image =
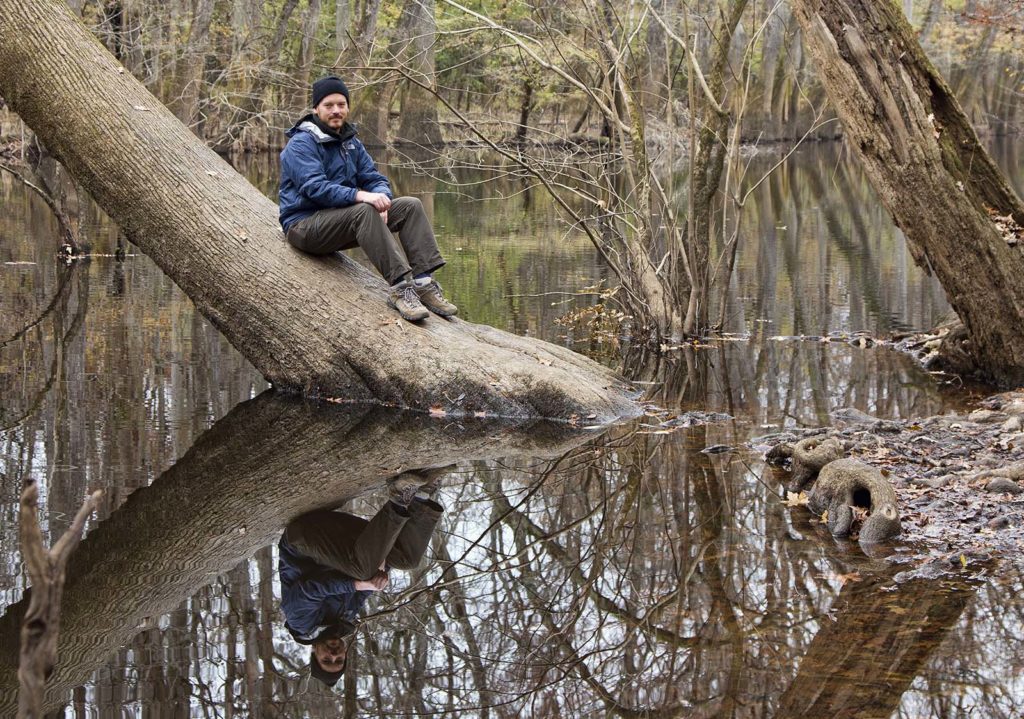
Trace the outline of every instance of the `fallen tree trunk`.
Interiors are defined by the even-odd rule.
[[[541,422],[515,424],[496,420],[467,419],[455,430],[449,422],[424,415],[367,406],[310,405],[299,399],[266,394],[238,406],[197,439],[187,453],[148,487],[133,492],[124,504],[86,536],[68,569],[62,606],[58,664],[46,687],[45,708],[51,712],[150,621],[175,610],[197,591],[277,539],[289,521],[312,509],[336,506],[383,484],[383,479],[406,469],[445,466],[459,460],[559,456],[595,436],[561,424]],[[22,599],[0,616],[0,717],[12,716],[17,705],[18,635],[30,600]],[[457,475],[444,484],[457,485]]]
[[[227,338],[278,389],[356,401],[374,400],[420,409],[439,407],[450,413],[484,413],[516,417],[539,416],[564,419],[592,414],[607,419],[637,412],[628,387],[609,370],[565,348],[461,321],[430,318],[420,326],[393,321],[395,315],[385,306],[384,282],[346,258],[325,260],[302,255],[285,243],[276,219],[277,207],[200,141],[110,55],[60,0],[5,0],[0,5],[0,94],[143,252],[147,253]]]
[[[792,7],[803,31],[803,40],[823,76],[829,96],[842,121],[846,139],[857,154],[874,188],[904,234],[917,264],[936,275],[968,332],[969,351],[983,376],[1004,385],[1024,385],[1024,239],[1020,236],[1024,218],[1024,207],[988,155],[953,94],[924,53],[897,3],[871,0],[794,0]]]

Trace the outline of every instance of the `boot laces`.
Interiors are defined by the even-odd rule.
[[[422,304],[414,286],[411,284],[402,289],[401,295],[401,299],[412,307],[418,306]]]

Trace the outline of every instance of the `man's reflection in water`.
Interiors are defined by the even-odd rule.
[[[282,609],[290,635],[300,643],[312,646],[310,662],[311,675],[332,688],[343,674],[348,643],[354,634],[360,613],[369,595],[386,587],[389,569],[413,569],[420,563],[444,508],[433,499],[442,478],[452,467],[402,473],[389,481],[389,500],[370,521],[345,512],[318,509],[300,516],[288,524],[280,541],[279,571],[282,587]]]

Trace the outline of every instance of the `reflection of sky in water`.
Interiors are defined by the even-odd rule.
[[[505,523],[487,532],[497,515],[485,488],[501,481],[513,503],[535,477],[494,466],[477,467],[467,487],[446,489],[448,552],[459,558],[476,538],[481,540],[458,565],[468,618],[423,616],[422,603],[372,621],[390,638],[402,630],[399,648],[423,651],[432,670],[422,701],[446,709],[451,681],[459,687],[460,716],[474,716],[478,676],[510,704],[492,713],[506,717],[557,701],[583,714],[607,712],[593,683],[622,688],[622,701],[639,707],[673,701],[708,699],[708,713],[728,694],[730,658],[714,604],[721,591],[736,604],[749,716],[759,716],[760,698],[780,696],[840,591],[838,579],[851,559],[830,554],[819,539],[789,541],[790,523],[756,479],[765,468],[696,452],[706,444],[734,444],[781,426],[824,424],[831,410],[851,406],[882,417],[922,416],[955,408],[963,399],[938,388],[905,357],[836,343],[777,341],[778,336],[862,330],[872,333],[932,325],[945,309],[940,290],[913,266],[899,236],[858,175],[832,146],[815,145],[794,156],[783,172],[751,197],[728,317],[750,339],[672,355],[639,371],[660,406],[725,412],[738,419],[699,432],[633,438],[601,456],[598,466],[557,474],[525,504],[530,518],[580,551],[583,575],[593,575],[593,591],[614,596],[640,614],[681,585],[686,604],[677,616],[658,608],[652,620],[706,643],[675,661],[665,644],[636,638],[630,652],[645,659],[629,675],[618,655],[629,626],[580,592],[549,551],[536,541],[516,552],[517,532]],[[64,285],[52,257],[57,237],[46,210],[0,176],[0,193],[9,212],[0,220],[0,262],[36,262],[32,265],[0,265],[0,336],[7,339],[56,299],[53,311],[21,339],[0,349],[1,605],[19,598],[24,582],[16,551],[16,495],[23,476],[42,481],[43,528],[63,529],[88,489],[104,487],[103,518],[175,463],[209,425],[266,385],[146,257],[98,258],[77,268]],[[235,702],[252,708],[264,693],[312,707],[335,698],[313,696],[295,679],[308,656],[279,627],[272,547],[198,591],[175,612],[158,616],[94,675],[81,701],[140,714],[162,694],[191,702],[196,717],[225,700],[224,679],[233,666]],[[589,244],[564,230],[551,203],[535,190],[529,200],[497,182],[460,189],[478,198],[472,205],[456,194],[437,193],[431,206],[450,265],[441,281],[471,319],[557,340],[567,296],[602,276]],[[955,715],[973,705],[994,716],[1020,715],[1021,577],[1013,568],[980,588],[903,698],[902,716]],[[379,690],[384,710],[409,700],[412,675],[406,656],[384,641],[365,648],[359,694],[369,703]],[[567,660],[551,622],[571,624],[575,651],[590,674],[550,668]],[[112,252],[116,235],[94,209],[89,214],[96,251]],[[530,698],[512,699],[528,669],[549,683]],[[486,642],[484,674],[467,656],[471,626]],[[720,536],[709,543],[699,536],[717,506],[727,507]],[[719,501],[698,507],[692,494],[708,476],[721,491]],[[714,546],[722,584],[714,589],[695,558],[705,561]],[[1016,147],[1006,147],[998,159],[1020,175]],[[428,609],[451,612],[454,600],[446,591]],[[431,188],[398,172],[402,188],[418,192]],[[260,657],[271,643],[280,680]],[[603,494],[615,494],[608,506],[583,519]],[[423,581],[437,581],[441,570],[434,565]],[[509,199],[485,200],[482,193],[494,191]],[[1001,692],[1001,704],[978,703]]]

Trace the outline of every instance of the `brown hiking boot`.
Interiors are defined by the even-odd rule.
[[[392,502],[406,508],[414,499],[417,493],[426,483],[424,479],[410,472],[407,472],[396,475],[388,480],[388,490],[389,498]]]
[[[408,280],[391,286],[389,290],[387,302],[389,306],[397,310],[406,321],[417,321],[425,319],[430,313],[424,306],[412,281]]]
[[[392,477],[388,481],[388,489],[389,499],[393,502],[404,507],[408,506],[416,499],[431,500],[441,487],[443,478],[457,467],[455,463],[447,466],[425,469],[416,469],[403,472]]]
[[[435,280],[431,280],[427,285],[421,286],[416,286],[416,291],[423,306],[438,315],[444,317],[450,317],[456,315],[458,311],[458,307],[446,300],[443,295],[441,286]]]
[[[414,470],[407,473],[421,479],[423,483],[416,492],[416,496],[426,499],[432,499],[441,487],[443,479],[456,468],[457,464],[452,464],[446,466],[421,470]]]

